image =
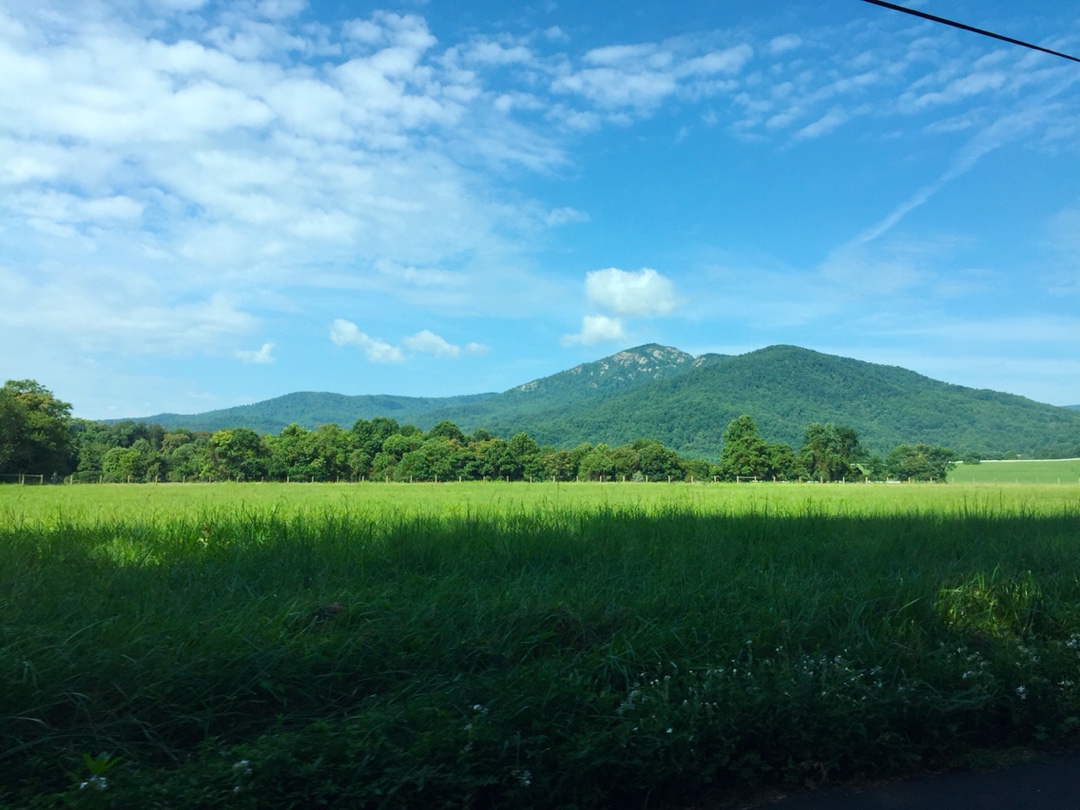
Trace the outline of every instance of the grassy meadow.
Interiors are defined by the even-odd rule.
[[[948,481],[955,483],[973,483],[996,484],[1012,483],[1035,484],[1080,484],[1080,459],[1055,459],[1051,460],[987,461],[978,464],[959,464],[948,474]]]
[[[1080,733],[1080,485],[491,484],[0,486],[0,806],[25,808],[500,807],[720,807],[765,786],[800,788],[977,761],[998,749],[1074,746]]]

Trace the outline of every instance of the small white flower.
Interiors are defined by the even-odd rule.
[[[84,789],[90,785],[100,791],[104,791],[107,787],[107,781],[105,777],[100,775],[96,775],[91,777],[87,780],[80,783],[80,789]]]
[[[529,787],[531,784],[531,771],[527,769],[520,770],[516,770],[512,773],[518,780],[520,785],[524,787]]]
[[[1026,700],[1027,692],[1025,685],[1020,685],[1015,690],[1017,694],[1021,700]]]

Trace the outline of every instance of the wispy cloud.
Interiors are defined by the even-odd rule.
[[[265,365],[274,363],[275,361],[273,354],[274,342],[265,342],[258,350],[250,351],[246,351],[242,350],[237,352],[237,357],[243,362],[248,364]]]

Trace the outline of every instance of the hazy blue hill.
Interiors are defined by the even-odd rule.
[[[352,396],[330,393],[298,392],[256,403],[191,415],[163,414],[142,418],[138,421],[155,422],[169,429],[180,428],[211,431],[231,427],[247,427],[263,432],[277,433],[290,424],[295,423],[311,429],[323,424],[335,423],[349,429],[358,418],[370,419],[379,416],[392,417],[402,424],[426,422],[425,415],[435,409],[461,404],[474,404],[496,395],[488,394],[440,398],[407,397],[387,395],[364,395]]]
[[[189,416],[166,414],[146,418],[166,426],[210,430],[239,425],[274,433],[293,422],[312,428],[332,421],[349,428],[356,419],[386,416],[427,429],[442,419],[452,420],[468,433],[480,427],[505,438],[524,430],[541,443],[567,448],[584,441],[616,445],[642,438],[655,438],[684,454],[718,459],[723,431],[730,420],[743,413],[752,415],[765,439],[800,446],[804,430],[812,422],[833,422],[855,428],[866,448],[883,454],[898,443],[926,442],[991,456],[1015,453],[1026,455],[1080,455],[1080,409],[1049,406],[1019,396],[946,384],[905,369],[834,356],[792,346],[774,346],[736,356],[710,354],[695,358],[676,349],[651,343],[518,386],[500,394],[434,398],[297,393],[254,404]]]

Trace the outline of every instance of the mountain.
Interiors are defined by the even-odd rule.
[[[1034,402],[1023,397],[942,383],[905,369],[832,356],[792,346],[775,346],[709,363],[692,374],[682,375],[630,392],[614,400],[592,404],[588,409],[564,408],[530,424],[530,434],[539,441],[553,443],[561,436],[603,436],[608,443],[620,444],[642,437],[656,438],[685,454],[716,457],[727,422],[743,413],[751,414],[765,439],[800,446],[806,426],[812,422],[833,422],[855,428],[866,448],[883,453],[899,443],[925,442],[990,456],[1010,453],[1056,455],[1080,449],[1080,415],[1075,411]]]
[[[134,420],[159,424],[168,429],[182,428],[211,431],[229,427],[247,427],[262,432],[277,433],[293,422],[312,429],[322,424],[335,423],[350,428],[358,418],[371,419],[377,416],[390,416],[400,423],[425,423],[424,415],[436,408],[478,403],[497,395],[492,393],[442,398],[426,398],[380,395],[349,396],[331,393],[298,392],[251,404],[189,415],[165,413]]]
[[[347,396],[338,394],[305,392],[290,394],[256,403],[191,415],[164,413],[135,420],[159,424],[168,429],[214,430],[241,426],[275,434],[292,422],[310,428],[333,422],[348,428],[359,418],[392,417],[401,424],[411,423],[426,429],[440,420],[458,421],[470,430],[482,427],[493,432],[491,425],[512,422],[519,414],[543,412],[587,399],[600,400],[707,364],[721,355],[703,355],[700,359],[670,347],[648,344],[518,386],[502,394],[491,393],[456,397],[426,398],[380,395]]]
[[[905,369],[834,356],[792,346],[774,346],[735,356],[708,354],[697,358],[673,348],[648,344],[495,394],[438,398],[297,393],[250,405],[189,416],[166,414],[146,418],[168,428],[183,427],[205,430],[243,426],[276,433],[292,421],[310,428],[333,421],[347,428],[357,419],[385,416],[426,429],[446,418],[468,432],[481,428],[505,438],[523,430],[542,444],[569,447],[584,441],[617,445],[652,437],[685,455],[718,458],[723,431],[730,420],[746,412],[753,417],[765,439],[800,446],[806,426],[813,422],[833,422],[854,428],[866,448],[883,454],[899,443],[925,442],[992,457],[1006,454],[1041,455],[1080,455],[1080,409],[1049,406],[1019,396],[943,383]]]

